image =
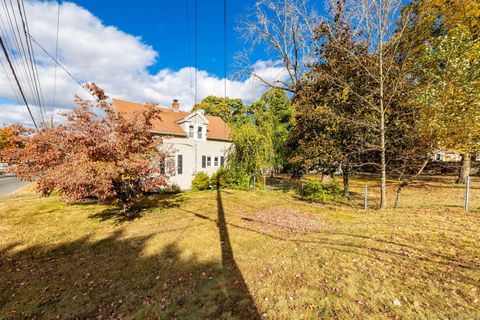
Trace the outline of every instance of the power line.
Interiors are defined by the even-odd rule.
[[[61,3],[57,2],[57,16],[56,37],[55,56],[55,60],[58,60],[58,47],[59,31],[60,11],[60,4]],[[54,72],[54,79],[53,98],[53,109],[55,108],[56,100],[56,93],[57,73],[57,63],[55,63]]]
[[[33,73],[34,79],[34,83],[37,96],[40,102],[40,107],[43,123],[45,123],[44,115],[46,111],[39,77],[32,44],[30,39],[28,36],[30,33],[28,25],[28,20],[26,14],[23,0],[17,0],[18,9],[19,11],[25,36],[28,53],[30,60],[30,65]]]
[[[11,0],[10,1],[10,10],[8,9],[6,0],[3,0],[4,13],[6,14],[7,22],[10,26],[11,34],[13,37],[13,41],[9,41],[8,28],[6,27],[2,16],[2,24],[4,28],[4,45],[8,48],[12,48],[12,53],[16,53],[20,58],[11,60],[12,66],[17,65],[15,69],[19,72],[23,70],[23,75],[26,80],[25,82],[33,100],[36,100],[36,104],[40,107],[40,101],[35,93],[36,92],[33,83],[33,76],[28,66],[29,62],[26,56],[25,48],[15,12],[15,8]],[[41,118],[40,109],[36,108],[36,112],[40,120]],[[16,76],[20,79],[21,72]],[[24,91],[26,97],[26,91]],[[11,14],[13,16],[12,20]]]
[[[198,88],[198,0],[196,0],[195,3],[195,104],[197,104]]]
[[[227,93],[227,0],[224,0],[224,97],[226,103]]]
[[[76,78],[60,63],[37,41],[35,39],[32,35],[29,35],[29,36],[34,43],[39,46],[46,55],[50,58],[61,68],[76,82],[87,92],[93,97],[96,98],[89,90],[85,88],[85,86]]]
[[[192,53],[190,39],[190,22],[189,5],[189,1],[185,0],[186,18],[187,39],[188,60],[189,71],[190,91],[190,96],[192,99],[193,95],[193,85],[192,64]]]
[[[11,69],[12,73],[13,74],[18,87],[25,104],[26,105],[31,118],[36,129],[38,130],[38,127],[31,111],[30,106],[29,106],[26,98],[22,88],[12,64],[10,57],[6,48],[4,44],[3,39],[4,38],[0,37],[0,44],[2,48],[4,54]]]
[[[227,108],[229,107],[227,103],[227,0],[224,0],[224,96],[225,104],[227,104]],[[226,122],[224,122],[224,128],[226,131],[227,127]]]

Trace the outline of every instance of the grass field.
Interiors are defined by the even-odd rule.
[[[318,205],[299,201],[289,189],[265,192],[221,191],[191,192],[173,196],[157,196],[144,200],[149,206],[134,220],[118,216],[114,207],[94,204],[65,205],[57,197],[43,198],[29,191],[0,199],[0,319],[51,318],[72,319],[152,319],[398,319],[480,319],[480,206],[474,202],[470,213],[462,211],[462,193],[454,192],[450,184],[418,184],[403,193],[400,209],[361,211],[361,191],[366,181],[355,181],[353,188],[357,193],[350,205]],[[274,223],[256,221],[253,217],[267,208],[269,212],[282,211],[286,208],[312,214],[321,222],[321,229],[307,234],[280,231]],[[377,200],[372,183],[372,205]],[[473,196],[480,196],[476,189]]]

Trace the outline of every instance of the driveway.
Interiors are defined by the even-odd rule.
[[[0,196],[3,196],[8,195],[14,192],[24,186],[28,184],[29,184],[29,182],[21,181],[17,178],[15,176],[9,175],[0,175]]]

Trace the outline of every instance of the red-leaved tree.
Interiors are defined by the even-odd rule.
[[[62,115],[66,118],[66,123],[53,128],[42,128],[37,132],[32,131],[22,132],[21,137],[23,148],[10,148],[2,152],[1,156],[12,166],[12,170],[20,179],[37,182],[39,191],[44,195],[49,195],[54,191],[59,192],[63,199],[69,202],[81,202],[87,199],[97,199],[102,202],[111,202],[118,199],[126,212],[131,209],[134,198],[146,192],[161,188],[170,188],[167,174],[160,170],[160,162],[164,161],[166,154],[160,150],[162,139],[151,134],[152,120],[159,117],[160,110],[153,105],[148,105],[145,111],[128,116],[115,112],[103,90],[94,84],[87,84],[86,88],[97,98],[95,103],[76,96],[75,102],[79,106],[72,111]],[[102,119],[94,113],[94,105],[104,111],[105,115]]]

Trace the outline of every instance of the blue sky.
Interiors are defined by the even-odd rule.
[[[135,1],[133,6],[131,1],[116,1],[113,5],[111,1],[102,1],[83,0],[74,2],[90,11],[102,20],[104,24],[117,26],[120,30],[133,35],[141,37],[144,42],[152,46],[159,54],[156,64],[149,68],[153,73],[165,68],[178,69],[189,65],[189,45],[192,56],[192,64],[194,63],[195,19],[195,0],[155,1]],[[224,69],[224,0],[198,0],[198,68],[223,77]],[[253,0],[227,0],[227,68],[232,68],[234,54],[239,51],[245,46],[238,37],[235,27],[236,19],[247,11],[257,1]],[[253,59],[266,58],[266,54],[258,49]],[[187,14],[186,5],[187,1],[189,10],[189,21],[190,33],[187,32]]]
[[[225,83],[228,97],[243,99],[246,104],[259,98],[266,89],[252,76],[241,79],[233,78],[235,55],[249,45],[242,42],[235,29],[239,17],[246,14],[256,0],[228,0],[227,13],[227,79],[224,78],[224,0],[198,0],[198,68],[195,68],[195,0],[161,1],[111,1],[76,0],[78,1],[61,1],[58,46],[58,60],[79,82],[97,82],[111,97],[140,102],[155,102],[168,107],[173,99],[179,99],[182,110],[190,110],[195,102],[191,75],[198,74],[198,102],[208,95],[223,96]],[[81,87],[58,67],[55,73],[55,63],[38,47],[34,44],[37,66],[48,116],[74,108],[74,95],[87,97]],[[25,8],[31,34],[51,55],[55,55],[58,4],[54,1],[36,0],[25,0]],[[18,98],[18,89],[10,87],[8,80],[13,81],[12,75],[0,72],[0,125],[17,122],[28,125],[32,121],[28,119],[26,108]],[[284,78],[284,70],[261,47],[251,53],[250,60],[257,74],[270,81]],[[38,107],[30,100],[34,115],[40,118]],[[8,16],[0,10],[0,21],[6,24]],[[188,3],[189,18],[187,23],[186,3]],[[5,59],[0,55],[0,62],[6,63]],[[27,83],[29,79],[25,78],[19,81]],[[14,13],[16,5],[10,8]]]
[[[59,6],[54,0],[24,0],[30,33],[51,55],[55,55],[57,27],[57,12],[60,7],[60,16],[58,44],[58,61],[81,82],[96,82],[110,97],[139,102],[153,102],[168,107],[174,99],[179,99],[181,109],[188,111],[197,102],[209,95],[223,96],[225,86],[228,97],[240,98],[246,103],[250,103],[260,97],[267,89],[252,75],[241,78],[231,77],[238,69],[234,64],[235,54],[246,48],[251,50],[250,45],[243,42],[235,29],[239,19],[253,7],[257,0],[228,0],[227,11],[227,78],[224,77],[224,0],[198,0],[198,65],[195,69],[195,10],[196,0],[125,1],[89,0],[62,1]],[[73,109],[75,94],[88,98],[82,88],[62,70],[37,46],[33,45],[47,116]],[[0,125],[17,122],[31,124],[17,89],[10,86],[9,82],[13,82],[12,74],[0,71]],[[271,83],[285,78],[285,69],[278,63],[279,57],[267,53],[261,46],[251,53],[249,61],[256,74]],[[320,0],[311,0],[310,4],[321,12],[325,2]],[[32,98],[34,93],[27,97],[36,116],[41,116]],[[0,26],[8,23],[4,8],[0,12]],[[196,96],[192,87],[195,73],[198,80],[198,90]],[[19,74],[20,82],[28,84],[28,76]],[[18,63],[23,59],[12,52],[14,62]],[[17,6],[7,1],[6,5],[14,12]],[[5,58],[0,54],[0,62],[5,65]],[[189,15],[187,21],[187,3]]]

